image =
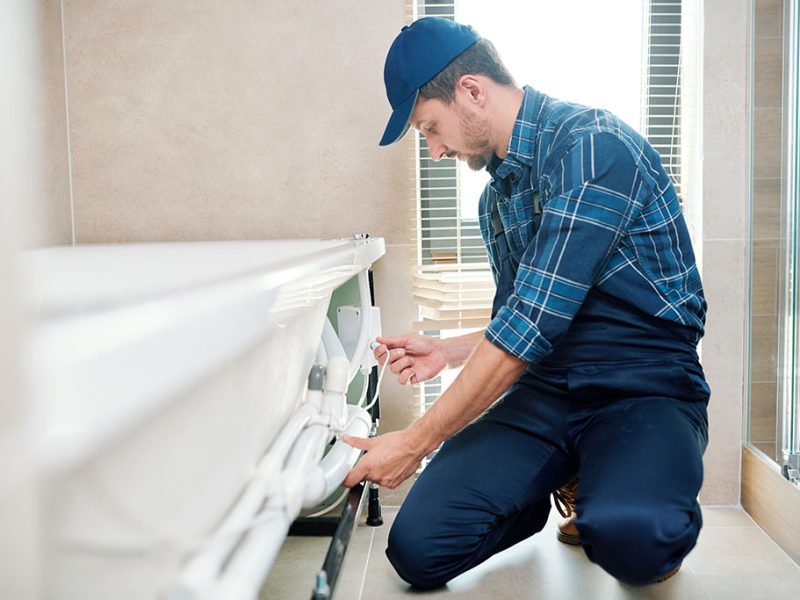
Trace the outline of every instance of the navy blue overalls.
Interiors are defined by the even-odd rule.
[[[707,406],[709,392],[695,349],[695,331],[645,314],[593,287],[568,331],[542,363],[529,368],[487,413],[446,442],[413,486],[394,522],[386,554],[402,578],[419,588],[437,587],[495,554],[543,529],[550,511],[550,493],[578,476],[580,480],[576,511],[581,544],[589,558],[621,581],[635,585],[649,583],[678,565],[694,546],[702,524],[697,498],[702,480],[702,455],[707,444]],[[494,313],[503,305],[512,290],[521,252],[503,243],[496,244],[500,255]],[[495,226],[495,237],[500,243],[503,228]]]

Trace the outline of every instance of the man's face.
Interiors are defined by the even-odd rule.
[[[483,169],[491,160],[495,152],[491,144],[491,123],[479,111],[461,100],[457,94],[456,98],[450,105],[438,99],[427,99],[419,98],[410,119],[412,125],[422,133],[428,143],[431,156],[435,162],[445,157],[466,161],[470,168],[477,171]]]

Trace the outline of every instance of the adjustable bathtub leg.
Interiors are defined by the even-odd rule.
[[[383,524],[379,494],[379,485],[373,482],[369,482],[368,487],[368,514],[366,524],[373,527],[380,526]],[[373,419],[372,425],[369,436],[374,438],[377,434],[377,420]]]
[[[379,494],[379,486],[375,483],[369,482],[368,513],[366,524],[370,526],[381,526],[383,523]]]
[[[316,582],[312,598],[312,600],[328,600],[331,596],[331,587],[328,585],[327,574],[323,569],[317,575]]]

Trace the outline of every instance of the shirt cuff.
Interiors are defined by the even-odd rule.
[[[536,325],[524,314],[505,304],[498,312],[485,331],[486,339],[503,350],[531,364],[537,364],[553,351],[553,347],[543,336]]]

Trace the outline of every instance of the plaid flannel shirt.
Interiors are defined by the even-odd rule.
[[[485,335],[490,342],[533,365],[552,352],[554,342],[566,332],[593,285],[637,310],[696,330],[696,342],[703,334],[706,304],[689,236],[676,193],[655,149],[640,135],[609,112],[556,100],[526,86],[506,158],[487,167],[492,179],[481,196],[479,214],[481,230],[496,280],[501,267],[491,216],[498,213],[512,257],[518,263],[513,292],[489,324]]]

